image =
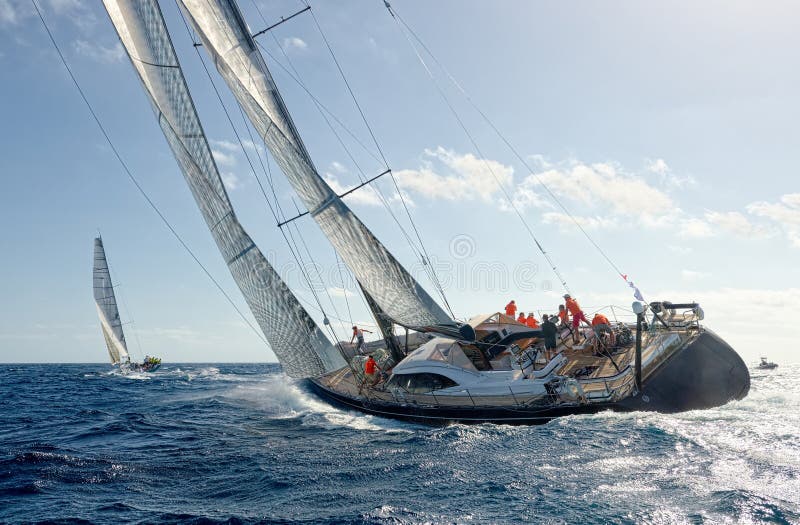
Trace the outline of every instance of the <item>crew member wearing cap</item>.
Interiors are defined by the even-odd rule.
[[[570,294],[564,294],[565,306],[572,318],[573,342],[578,345],[579,337],[578,327],[580,326],[580,322],[583,321],[586,325],[591,326],[581,309],[579,304],[575,299],[571,298]]]
[[[542,318],[543,320],[541,327],[542,332],[544,336],[545,354],[546,359],[549,361],[555,356],[557,345],[556,334],[557,336],[557,327],[554,323],[555,316],[549,316],[545,313]]]

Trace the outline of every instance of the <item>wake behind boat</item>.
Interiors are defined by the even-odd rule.
[[[131,362],[130,356],[122,326],[113,285],[102,239],[98,236],[94,241],[93,287],[94,297],[102,331],[112,365],[117,366],[121,373],[136,372],[153,372],[161,366],[161,358],[146,356],[142,363]]]
[[[235,0],[178,0],[202,46],[308,211],[288,219],[272,210],[279,229],[306,215],[314,220],[352,272],[381,332],[382,341],[370,348],[379,364],[338,340],[327,316],[320,327],[241,226],[223,184],[157,1],[104,0],[106,9],[157,116],[161,128],[220,251],[269,344],[289,376],[308,380],[315,393],[334,403],[377,415],[440,423],[448,421],[538,423],[557,416],[595,412],[606,409],[676,411],[714,407],[747,395],[751,379],[743,361],[729,345],[701,324],[703,311],[696,303],[673,304],[665,301],[634,303],[636,323],[618,323],[609,334],[578,334],[578,344],[570,344],[565,336],[550,355],[541,348],[545,334],[501,314],[480,315],[465,323],[454,318],[440,285],[436,288],[447,308],[442,307],[375,236],[317,171]],[[381,383],[364,375],[378,366],[388,377]],[[622,274],[639,299],[639,290]],[[566,282],[551,263],[565,289]],[[376,177],[393,176],[389,169]],[[551,260],[534,238],[545,259]]]

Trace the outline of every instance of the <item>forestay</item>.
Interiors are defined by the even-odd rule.
[[[104,337],[112,364],[126,363],[130,361],[129,355],[116,300],[102,239],[98,237],[94,241],[93,286],[94,297]]]
[[[149,97],[161,127],[216,243],[259,325],[286,372],[293,377],[314,377],[344,367],[346,363],[337,348],[333,346],[272,267],[238,221],[220,176],[198,117],[158,4],[156,0],[104,0],[105,6],[133,65],[140,78]]]
[[[205,48],[212,58],[219,72],[236,97],[303,203],[365,290],[395,323],[419,330],[433,330],[458,334],[458,326],[356,216],[318,173],[295,127],[273,79],[234,0],[180,0]]]

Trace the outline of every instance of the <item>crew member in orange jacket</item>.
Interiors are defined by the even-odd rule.
[[[591,326],[581,309],[579,304],[575,299],[571,298],[570,294],[564,294],[565,306],[572,318],[573,341],[576,345],[579,341],[579,334],[578,329],[582,320],[586,325]]]
[[[520,312],[520,313],[517,319],[517,322],[521,324],[525,325],[527,324],[526,322],[527,320],[525,315],[524,312]]]
[[[377,374],[378,366],[372,355],[369,355],[364,365],[364,381],[359,388],[359,395],[365,386],[373,387],[378,381],[380,376]]]
[[[510,317],[514,318],[516,314],[517,308],[516,304],[514,300],[511,300],[505,307],[505,314]]]
[[[601,338],[603,334],[609,334],[609,339],[608,344],[611,348],[615,345],[615,336],[609,322],[608,318],[602,314],[596,313],[591,323],[595,333],[598,344],[602,344]]]
[[[525,321],[527,326],[533,329],[539,329],[540,327],[538,320],[535,317],[533,313],[529,313]]]

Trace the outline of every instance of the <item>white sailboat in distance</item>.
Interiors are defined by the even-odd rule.
[[[123,330],[102,238],[97,236],[94,241],[93,288],[95,302],[104,338],[112,365],[117,366],[122,373],[135,372],[153,372],[161,366],[161,358],[146,356],[142,363],[131,362],[126,340]]]

